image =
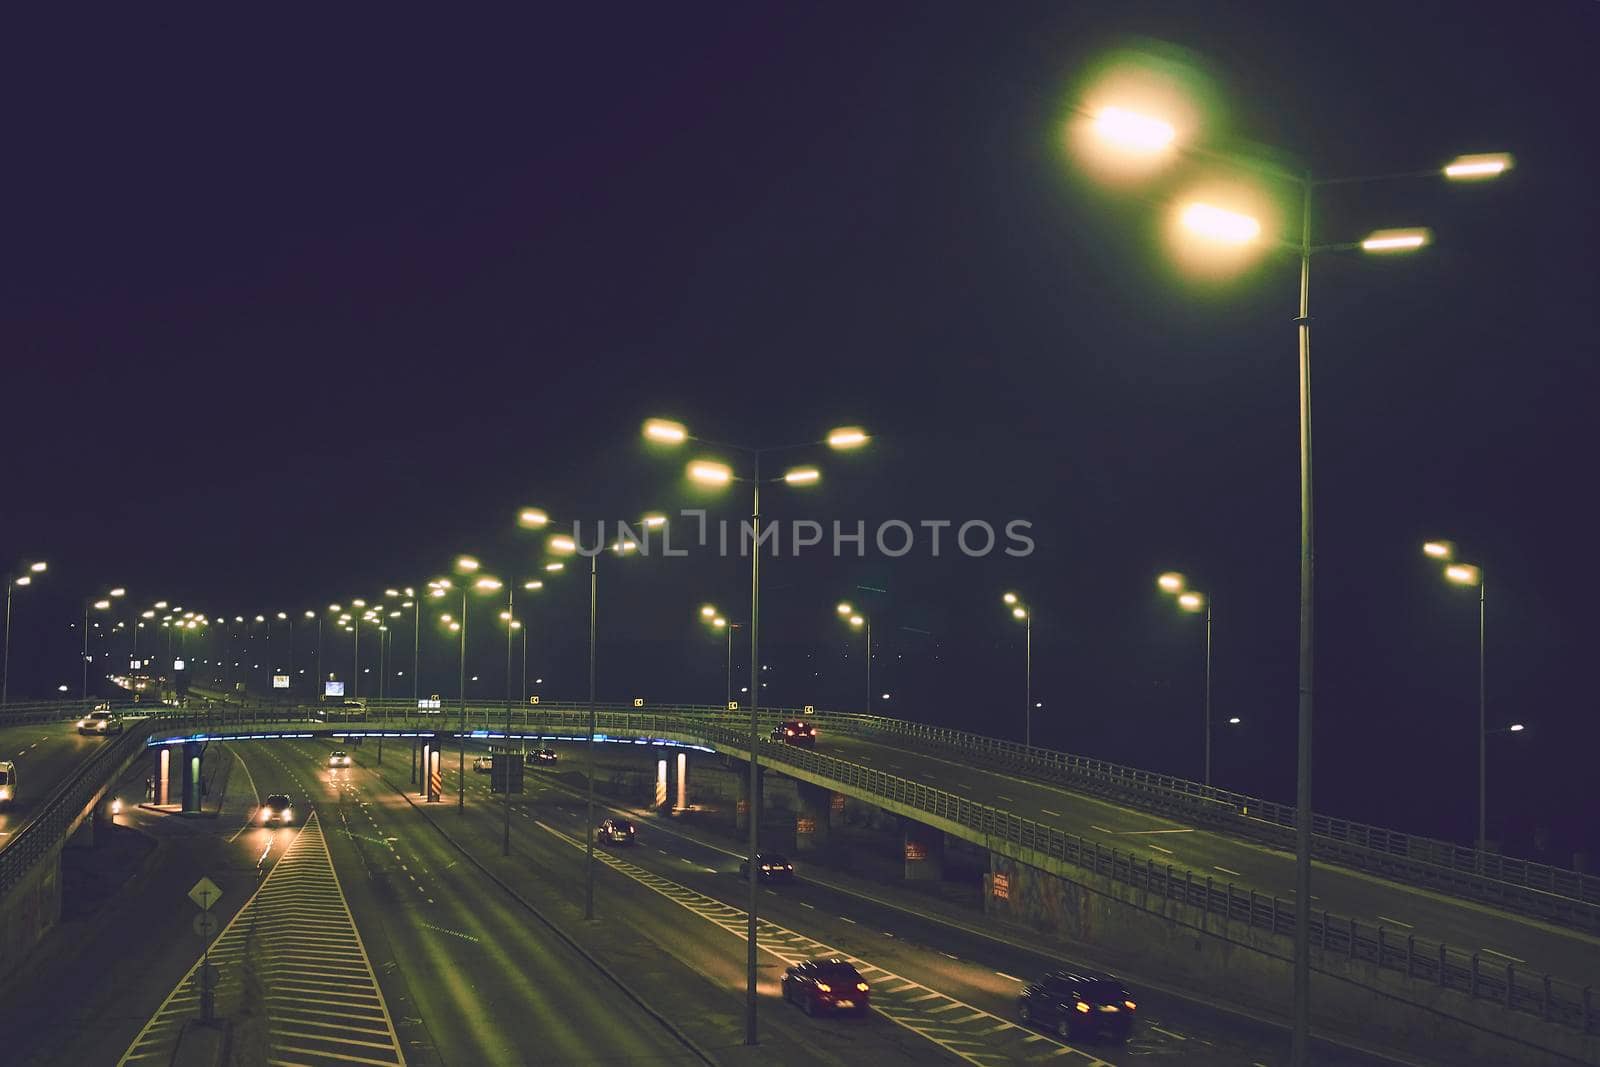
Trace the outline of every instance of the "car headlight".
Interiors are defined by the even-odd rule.
[[[292,809],[285,809],[283,816],[284,822],[292,821],[293,817]]]
[[[263,808],[259,814],[259,820],[263,822],[267,821],[270,815],[269,809]]]
[[[10,789],[7,787],[0,787],[0,800],[5,800],[10,799]]]

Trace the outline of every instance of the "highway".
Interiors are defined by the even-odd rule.
[[[15,761],[20,788],[17,798],[7,806],[0,806],[0,848],[4,847],[34,814],[38,807],[74,767],[115,738],[78,735],[72,722],[60,722],[0,727],[0,760]]]
[[[891,744],[836,734],[821,737],[817,751],[962,795],[1124,851],[1240,887],[1293,901],[1293,855],[1045,784]],[[1550,974],[1582,984],[1600,984],[1600,939],[1528,918],[1319,862],[1313,872],[1313,908],[1394,930],[1397,940],[1412,935],[1480,954],[1486,967],[1514,963],[1520,971]]]

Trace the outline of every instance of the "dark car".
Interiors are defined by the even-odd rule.
[[[1056,971],[1027,986],[1018,999],[1018,1017],[1026,1024],[1039,1024],[1053,1029],[1063,1040],[1093,1034],[1107,1034],[1118,1040],[1125,1040],[1131,1031],[1137,1007],[1128,990],[1115,977]]]
[[[636,843],[637,828],[630,820],[618,818],[607,818],[596,829],[596,841],[601,844],[622,845],[631,845]]]
[[[771,739],[777,742],[809,748],[814,748],[817,740],[817,731],[815,726],[803,720],[787,720],[774,727],[770,735]]]
[[[524,756],[525,765],[548,765],[557,763],[557,754],[553,748],[544,748],[535,750],[528,750]]]
[[[758,853],[757,858],[760,881],[794,881],[794,866],[784,856],[773,853]],[[742,878],[749,878],[749,860],[740,863],[740,874]]]
[[[828,958],[802,962],[787,969],[782,978],[781,987],[785,1001],[799,1004],[807,1015],[828,1012],[852,1011],[864,1015],[870,1011],[870,987],[853,965],[841,958]]]
[[[258,820],[262,825],[287,825],[293,822],[294,814],[291,801],[287,794],[272,794],[267,797],[259,809]]]

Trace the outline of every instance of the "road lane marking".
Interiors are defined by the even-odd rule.
[[[1002,972],[996,971],[994,973],[1001,978],[1021,984],[1024,984],[1023,980],[1014,976]]]
[[[1117,832],[1107,828],[1091,824],[1090,828],[1093,830],[1108,834],[1114,834]]]
[[[1214,866],[1213,869],[1222,873],[1236,877],[1243,877],[1241,873],[1234,870],[1219,866]]]
[[[1173,850],[1168,849],[1157,845],[1152,844],[1147,847],[1168,855],[1174,855]]]
[[[1154,1031],[1181,1041],[1185,1041],[1189,1039],[1184,1035],[1163,1029],[1150,1023],[1149,1028]]]
[[[979,1067],[995,1061],[1013,1061],[1018,1058],[999,1045],[1006,1040],[1016,1040],[1019,1047],[1033,1033],[1021,1026],[844,951],[773,923],[770,919],[759,917],[758,948],[791,966],[803,959],[838,956],[852,962],[866,979],[879,987],[872,1004],[878,1014]],[[747,935],[748,913],[610,854],[596,852],[596,856],[614,870],[743,940]],[[1069,1045],[1056,1044],[1055,1054],[1079,1056],[1095,1067],[1112,1067],[1100,1059]],[[541,821],[536,824],[556,838],[580,850],[584,842]],[[1003,1024],[1001,1035],[987,1031],[979,1039],[976,1025]],[[958,1009],[968,1013],[958,1018],[932,1018]],[[909,998],[912,991],[921,993],[915,1001]],[[937,1004],[923,1009],[920,1004]]]
[[[855,925],[856,921],[847,917],[840,916],[840,921],[850,924]]]
[[[1041,813],[1055,817],[1063,817],[1062,813],[1048,809],[1041,808]]]
[[[998,799],[1010,802],[1015,802],[1015,798],[1008,795],[996,793],[997,800]]]
[[[1377,918],[1381,921],[1391,923],[1409,929],[1413,929],[1414,925],[1389,917],[1378,915]]]
[[[1525,964],[1526,961],[1517,957],[1506,954],[1493,949],[1485,947],[1480,951],[1517,963]]]

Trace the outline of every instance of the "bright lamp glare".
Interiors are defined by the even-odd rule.
[[[1020,620],[1027,618],[1027,613],[1025,609],[1019,606],[1013,608],[1012,613],[1015,618]]]
[[[467,573],[475,572],[480,568],[480,563],[476,558],[468,556],[461,556],[456,560],[455,567],[458,572]],[[363,601],[353,601],[358,606],[364,606]]]
[[[1453,180],[1493,178],[1501,174],[1512,167],[1512,157],[1505,153],[1463,155],[1450,162],[1444,169],[1445,176]]]
[[[815,468],[797,468],[787,472],[784,476],[784,481],[791,485],[805,485],[818,483],[821,473]]]
[[[724,464],[708,461],[695,461],[688,466],[688,475],[690,479],[705,485],[726,485],[732,480],[732,470]]]
[[[475,588],[481,591],[493,591],[502,588],[503,583],[499,579],[487,576],[478,579],[474,584]]]
[[[93,606],[97,610],[105,610],[109,609],[111,605],[109,600],[101,599],[103,600],[96,601]]]
[[[643,516],[642,524],[645,528],[650,529],[660,528],[666,524],[667,520],[667,516],[656,513]]]
[[[1524,724],[1519,723],[1515,723],[1510,725],[1508,729],[1512,732],[1522,732],[1525,728]]]
[[[1423,553],[1430,558],[1448,561],[1453,558],[1454,547],[1449,541],[1432,541],[1424,543]]]
[[[1408,229],[1404,230],[1384,230],[1375,232],[1361,242],[1362,250],[1369,252],[1394,252],[1415,250],[1429,243],[1431,238],[1429,231],[1422,229]]]
[[[48,562],[40,561],[30,564],[29,569],[32,573],[44,573],[48,568]]]
[[[566,535],[556,535],[548,539],[547,546],[550,551],[562,554],[571,554],[577,550],[577,544],[573,537]]]
[[[1096,114],[1093,127],[1098,137],[1120,148],[1143,153],[1161,152],[1171,144],[1176,134],[1174,127],[1167,122],[1118,107],[1105,107]]]
[[[25,575],[14,579],[14,585],[25,587],[32,584],[32,577]]]
[[[1178,593],[1184,588],[1185,582],[1184,576],[1176,572],[1166,572],[1158,577],[1158,587],[1163,591],[1169,593]]]
[[[1260,235],[1260,223],[1252,217],[1205,204],[1197,203],[1185,207],[1180,218],[1184,227],[1196,235],[1228,244],[1243,245],[1255,240]]]
[[[864,620],[863,616],[857,614],[851,616],[849,620],[850,625],[859,627],[863,625],[865,620]]]
[[[1445,573],[1446,578],[1453,583],[1463,585],[1475,585],[1479,584],[1481,573],[1478,567],[1466,564],[1452,564],[1446,568]]]
[[[1018,601],[1018,596],[1013,592],[1006,592],[1003,596],[1003,602],[1008,605],[1015,605]]]
[[[857,448],[867,443],[869,437],[864,430],[858,427],[843,427],[831,431],[826,440],[830,447],[841,450]]]
[[[664,444],[681,444],[688,438],[686,427],[682,424],[674,421],[662,419],[648,419],[644,424],[643,432],[647,439]]]
[[[1200,594],[1191,591],[1180,594],[1178,598],[1178,604],[1183,610],[1193,612],[1199,611],[1203,607],[1204,601]]]
[[[550,521],[547,513],[537,508],[524,508],[519,512],[518,523],[525,528],[537,528],[545,526]]]
[[[721,617],[717,617],[712,620],[712,626],[719,628],[725,628],[727,625],[727,620]]]
[[[714,618],[716,615],[716,610],[713,605],[703,605],[700,611],[701,616],[707,618]]]

